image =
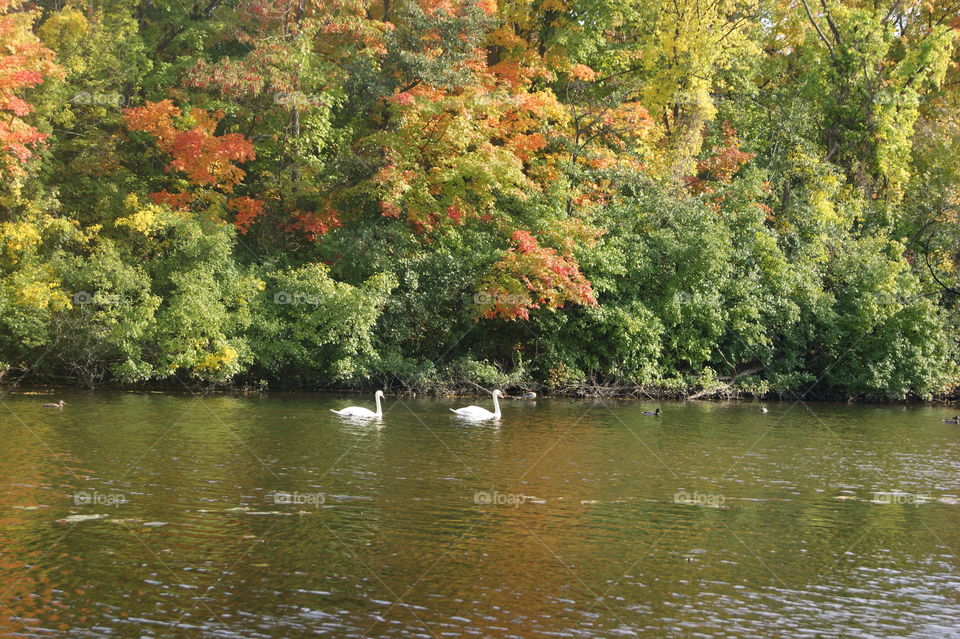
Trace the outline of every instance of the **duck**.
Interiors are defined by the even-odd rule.
[[[494,405],[494,411],[491,412],[484,408],[473,405],[456,409],[449,409],[459,417],[466,419],[479,420],[486,420],[491,419],[498,420],[501,416],[501,412],[498,400],[503,394],[500,390],[494,390],[492,394]]]
[[[760,409],[760,412],[763,413],[767,413],[769,412],[767,407],[766,406],[762,406]]]
[[[661,414],[661,410],[658,406],[655,411],[643,411],[642,414],[644,415],[651,416],[655,416],[659,417]]]
[[[381,418],[383,414],[380,400],[385,396],[382,390],[377,390],[375,394],[376,412],[370,410],[364,407],[352,406],[339,410],[331,409],[331,412],[341,416],[367,418]]]
[[[960,424],[960,416],[955,416],[951,419],[946,419],[942,421],[945,423],[956,424]]]
[[[524,392],[522,396],[523,399],[532,400],[536,399],[537,397],[537,393],[535,392]]]
[[[62,409],[65,403],[62,399],[55,403],[45,403],[41,406],[48,408]]]

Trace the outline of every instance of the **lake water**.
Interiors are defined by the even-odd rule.
[[[630,636],[821,637],[960,636],[960,427],[940,422],[957,411],[952,408],[771,403],[765,415],[756,404],[643,402],[505,401],[497,424],[464,424],[448,408],[487,401],[387,399],[381,425],[344,421],[328,411],[351,403],[372,407],[372,397],[327,395],[205,396],[97,392],[7,395],[0,404],[0,636],[139,637],[617,637]],[[41,408],[40,403],[62,397],[68,402],[63,411]],[[662,405],[660,419],[641,414]]]

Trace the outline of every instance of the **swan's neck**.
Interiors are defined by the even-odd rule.
[[[379,394],[375,394],[376,410],[376,414],[378,417],[382,417],[381,398]]]
[[[498,401],[498,397],[495,393],[493,396],[493,400],[495,409],[494,412],[495,418],[499,418],[501,417],[501,413],[500,408]]]

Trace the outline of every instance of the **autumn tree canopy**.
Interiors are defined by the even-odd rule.
[[[26,372],[32,354],[64,342],[33,374],[60,375],[90,384],[111,378],[131,383],[182,377],[209,384],[282,379],[289,383],[442,387],[463,378],[563,389],[637,384],[677,394],[735,378],[745,393],[787,392],[815,385],[825,394],[900,397],[948,392],[956,383],[958,263],[960,6],[920,0],[676,0],[217,0],[90,3],[0,0],[0,326],[0,370]]]

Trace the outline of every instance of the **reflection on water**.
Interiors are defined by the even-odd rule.
[[[0,636],[394,637],[803,636],[946,636],[954,633],[960,610],[960,431],[939,408],[772,404],[765,415],[754,404],[666,403],[660,418],[642,415],[655,405],[618,402],[505,402],[500,422],[464,423],[448,411],[459,402],[386,399],[383,421],[343,420],[328,409],[365,401],[360,397],[294,395],[196,398],[149,394],[67,394],[63,412],[40,407],[51,397],[13,393],[0,404]]]

